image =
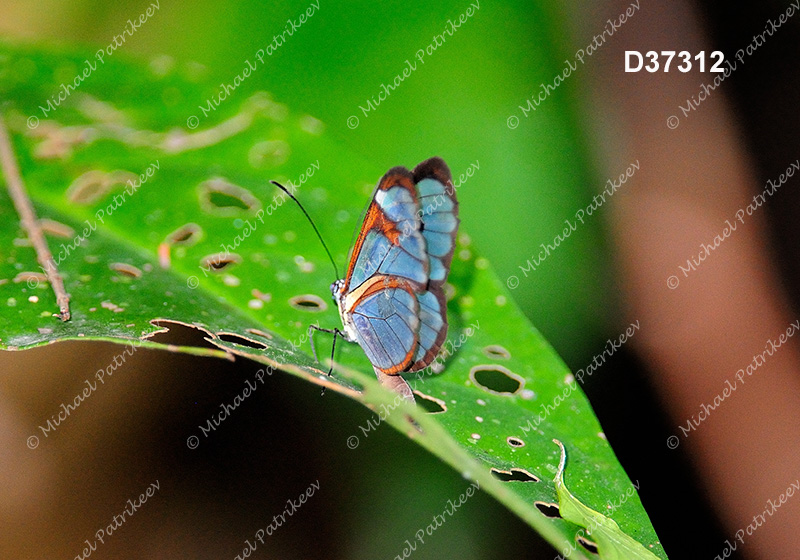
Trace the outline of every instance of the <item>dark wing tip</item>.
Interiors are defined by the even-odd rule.
[[[446,185],[451,182],[452,178],[451,173],[449,168],[442,158],[437,156],[422,162],[415,167],[413,171],[414,182],[417,183],[426,178],[434,178]]]
[[[414,185],[415,182],[413,173],[403,166],[397,166],[390,169],[381,179],[378,184],[378,190],[387,190],[396,185],[400,185],[408,189],[415,194]]]

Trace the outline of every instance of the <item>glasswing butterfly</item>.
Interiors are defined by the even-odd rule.
[[[433,362],[446,338],[448,326],[444,288],[451,264],[459,222],[457,200],[449,168],[441,158],[435,157],[418,164],[412,172],[401,166],[390,169],[378,183],[351,253],[345,277],[331,284],[332,296],[338,307],[344,329],[326,329],[313,325],[308,328],[334,334],[333,358],[336,335],[359,344],[369,359],[380,382],[413,403],[413,392],[400,374],[421,370]],[[273,180],[299,205],[319,236],[318,230],[295,197]],[[334,262],[326,245],[325,250]]]

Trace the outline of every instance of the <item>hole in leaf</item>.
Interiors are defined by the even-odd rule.
[[[508,445],[514,448],[524,447],[525,443],[524,441],[518,438],[512,436],[508,436],[507,441]]]
[[[108,173],[98,170],[91,170],[79,176],[71,183],[66,192],[66,196],[70,201],[78,204],[87,205],[94,203],[103,197],[117,185],[125,185],[126,181],[134,181],[138,180],[138,176],[130,172],[122,170],[118,170]]]
[[[75,233],[73,228],[54,220],[48,219],[41,219],[39,222],[40,227],[46,234],[58,237],[69,238],[73,237]]]
[[[107,192],[108,186],[106,173],[99,170],[92,170],[81,175],[74,180],[67,189],[66,194],[68,200],[75,203],[88,205],[98,200]]]
[[[414,393],[419,397],[417,400],[417,404],[424,409],[427,413],[434,414],[446,412],[447,408],[445,401],[439,399],[425,394],[415,389]]]
[[[510,482],[514,481],[523,482],[539,482],[540,479],[526,470],[518,468],[512,468],[507,471],[500,470],[493,467],[489,470],[494,477],[504,482]]]
[[[221,333],[217,333],[217,337],[222,341],[254,349],[264,349],[269,347],[265,344],[234,333],[229,333],[223,332]]]
[[[202,258],[200,262],[201,266],[207,270],[214,272],[218,272],[223,270],[227,267],[242,262],[242,258],[238,254],[232,253],[215,253],[217,254],[208,255]]]
[[[197,223],[187,223],[174,231],[167,235],[166,240],[169,244],[173,245],[190,246],[195,244],[201,240],[203,236],[203,230]]]
[[[241,199],[229,194],[216,191],[210,191],[208,197],[209,202],[214,206],[221,208],[233,207],[245,210],[249,209],[249,206]]]
[[[597,544],[579,535],[576,538],[577,542],[582,546],[589,552],[593,554],[598,554],[598,549]]]
[[[543,514],[549,518],[561,518],[560,511],[558,505],[559,504],[536,501],[533,505]]]
[[[115,170],[107,174],[107,185],[109,190],[113,189],[114,186],[119,185],[125,186],[124,185],[129,182],[134,184],[140,179],[137,175],[131,172],[123,170]]]
[[[260,330],[248,328],[246,331],[247,332],[254,335],[262,337],[268,340],[272,340],[273,336],[270,334]]]
[[[321,298],[313,294],[307,294],[305,295],[295,296],[289,299],[290,305],[296,309],[314,312],[321,312],[327,310],[327,303]]]
[[[470,371],[469,376],[472,381],[478,386],[488,392],[501,395],[511,395],[517,393],[524,385],[525,379],[502,366],[494,365],[479,365],[473,367]]]
[[[205,329],[199,326],[167,319],[154,319],[149,322],[160,329],[142,338],[151,341],[169,345],[205,348],[218,350],[218,348],[209,342],[214,337],[211,333]]]
[[[124,276],[135,278],[140,278],[142,275],[142,271],[138,268],[132,265],[124,263],[111,263],[109,266],[110,269]]]
[[[490,345],[483,348],[483,353],[488,357],[494,359],[508,359],[511,357],[509,351],[502,346],[498,345]]]
[[[260,201],[247,190],[224,180],[219,177],[203,182],[199,185],[199,195],[201,207],[210,213],[225,216],[235,216],[244,213],[253,214],[262,208]]]

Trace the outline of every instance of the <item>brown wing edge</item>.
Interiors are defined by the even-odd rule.
[[[415,372],[425,368],[433,362],[439,354],[442,346],[446,341],[448,329],[448,323],[446,299],[442,285],[432,285],[428,291],[434,294],[443,312],[443,324],[438,333],[435,342],[422,358],[412,363],[404,372]]]
[[[433,178],[446,186],[445,192],[454,204],[454,214],[458,220],[458,203],[450,169],[441,157],[436,156],[422,162],[414,168],[413,175],[415,184],[427,178]],[[440,282],[430,282],[427,290],[433,293],[443,311],[443,325],[437,335],[435,342],[424,356],[410,365],[406,372],[414,372],[423,369],[431,364],[439,354],[442,346],[446,342],[448,328],[447,307],[443,286],[447,278]],[[449,270],[454,252],[458,226],[452,232],[453,248],[448,255],[442,258],[443,264]]]
[[[445,257],[440,257],[446,269],[450,268],[454,252],[458,228],[460,221],[458,217],[459,211],[459,206],[456,194],[456,190],[452,183],[452,176],[449,168],[442,158],[437,156],[429,159],[417,165],[413,171],[413,176],[415,184],[427,178],[433,178],[446,186],[445,191],[446,195],[450,198],[454,206],[453,212],[457,220],[457,225],[451,235],[453,243],[453,249]],[[442,282],[430,282],[431,289],[435,285],[442,286],[447,279],[445,278]],[[439,294],[436,294],[438,299]]]

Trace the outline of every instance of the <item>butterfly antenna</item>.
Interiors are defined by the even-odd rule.
[[[289,190],[279,183],[273,180],[271,182],[287,194],[299,207],[309,221],[323,246],[334,268],[336,275],[336,279],[340,278],[337,267],[333,258],[319,231],[310,216],[302,205],[293,195]]]

